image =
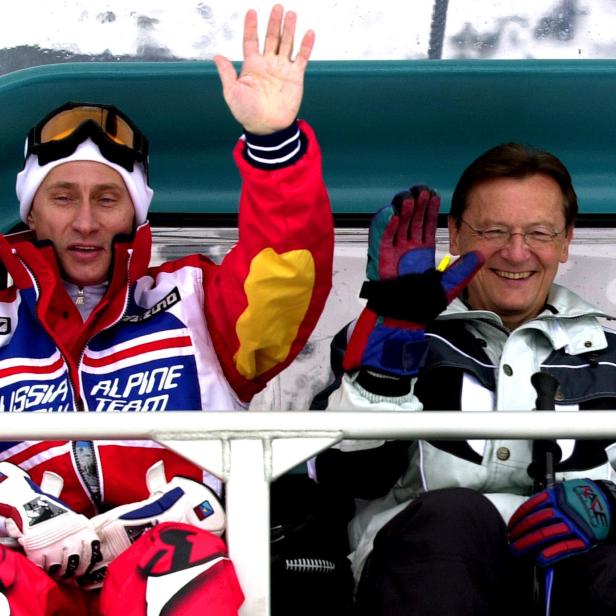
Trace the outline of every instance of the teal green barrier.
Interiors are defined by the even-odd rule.
[[[345,214],[369,213],[386,201],[392,193],[413,183],[428,183],[440,190],[446,210],[454,183],[467,163],[490,146],[506,141],[519,141],[552,150],[572,171],[583,213],[616,214],[616,60],[568,61],[420,61],[314,62],[309,65],[301,114],[315,127],[324,153],[324,171],[335,213]],[[2,146],[0,153],[0,229],[5,230],[18,221],[14,185],[15,174],[21,169],[24,137],[30,126],[54,107],[70,100],[88,100],[115,104],[128,113],[151,139],[151,182],[156,191],[153,212],[228,214],[235,212],[240,184],[230,152],[241,130],[227,111],[214,65],[208,62],[178,63],[90,63],[51,65],[23,70],[0,77],[0,119]]]

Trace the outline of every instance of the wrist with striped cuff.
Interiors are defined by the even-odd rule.
[[[293,122],[289,127],[267,135],[257,135],[246,131],[244,135],[246,146],[243,157],[252,165],[258,168],[271,170],[292,165],[302,156],[306,149],[306,138],[300,130],[297,122]]]

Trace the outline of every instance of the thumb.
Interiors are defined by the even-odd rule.
[[[221,55],[216,55],[213,59],[223,88],[223,92],[227,92],[233,85],[237,79],[237,73],[231,61]]]
[[[5,529],[8,536],[14,538],[20,539],[24,535],[16,523],[12,518],[5,518]]]
[[[448,302],[450,302],[460,294],[480,268],[483,266],[485,259],[482,253],[478,251],[472,251],[462,256],[445,271],[442,276],[441,283],[446,293]]]

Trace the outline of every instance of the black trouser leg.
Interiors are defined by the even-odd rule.
[[[364,616],[395,616],[399,615],[426,616],[487,616],[492,614],[529,613],[520,611],[522,600],[514,598],[519,586],[511,597],[509,588],[516,575],[512,570],[506,536],[505,524],[496,508],[481,493],[463,488],[430,491],[414,501],[383,528],[375,539],[373,551],[362,575],[357,596],[358,613]]]
[[[554,584],[551,613],[555,616],[565,616],[569,614],[584,614],[584,616],[611,616],[616,615],[616,545],[610,544],[596,546],[587,552],[561,561],[554,566]]]

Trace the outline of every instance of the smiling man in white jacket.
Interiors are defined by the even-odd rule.
[[[369,300],[359,319],[337,335],[331,348],[343,368],[333,384],[315,399],[315,406],[332,410],[444,410],[503,411],[535,409],[538,395],[530,380],[533,374],[543,371],[558,384],[552,397],[556,410],[616,408],[616,336],[602,327],[597,318],[607,316],[553,281],[561,263],[567,260],[578,203],[567,168],[553,154],[515,144],[503,144],[484,153],[464,171],[454,192],[449,218],[450,252],[461,257],[443,273],[434,268],[434,249],[439,197],[422,185],[395,196],[392,204],[377,212],[371,224],[367,276],[361,295]],[[317,457],[317,479],[344,497],[362,499],[349,526],[352,565],[358,584],[357,601],[360,614],[467,615],[532,613],[533,572],[537,566],[555,566],[552,613],[609,614],[616,604],[616,551],[610,541],[615,449],[610,442],[585,441],[549,443],[550,454],[556,462],[556,487],[546,486],[542,460],[530,440],[420,441],[409,442],[346,441]]]

